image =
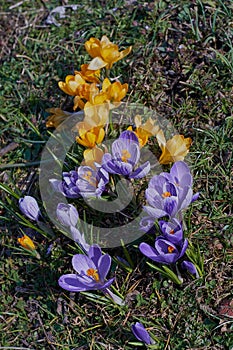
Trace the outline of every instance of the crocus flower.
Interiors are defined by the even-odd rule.
[[[170,173],[166,173],[164,172],[159,175],[156,175],[150,180],[148,188],[145,193],[149,206],[144,206],[144,210],[148,213],[148,215],[155,218],[159,218],[163,216],[167,216],[171,218],[175,217],[184,209],[198,197],[197,194],[193,196],[192,183],[192,177],[189,168],[184,162],[180,161],[175,163],[171,169]]]
[[[35,250],[36,248],[33,242],[29,236],[25,235],[22,237],[18,238],[18,243],[24,248],[31,251]]]
[[[147,331],[141,323],[137,322],[131,327],[131,328],[134,335],[138,340],[148,345],[151,344],[155,344],[154,340],[152,339]]]
[[[31,196],[25,196],[24,198],[20,198],[19,201],[19,207],[22,213],[30,219],[34,221],[38,221],[39,218],[41,214],[40,215],[40,210],[37,202],[35,198]]]
[[[174,218],[167,222],[162,220],[159,221],[159,225],[163,235],[165,239],[175,244],[180,244],[183,240],[183,231],[181,222],[175,218]]]
[[[181,264],[181,268],[184,270],[186,270],[190,273],[196,276],[196,278],[199,278],[199,275],[197,270],[195,266],[192,262],[184,260]]]
[[[142,122],[141,117],[140,115],[136,115],[134,119],[136,128],[134,130],[131,125],[128,129],[134,132],[138,138],[139,140],[140,147],[144,146],[148,141],[148,138],[157,134],[159,130],[159,126],[155,125],[155,120],[151,120],[153,119],[149,117],[145,123],[143,125]]]
[[[70,75],[66,76],[65,81],[66,82],[58,82],[58,85],[61,90],[67,94],[73,96],[79,95],[79,93],[78,89],[81,85],[86,84],[86,82],[83,78],[81,74],[78,72],[73,76],[74,75]]]
[[[86,197],[100,197],[103,192],[105,189],[106,185],[109,181],[109,175],[107,171],[100,167],[100,168],[95,170],[92,168],[88,166],[80,166],[78,169],[78,179],[76,183],[78,189],[80,194],[85,198]]]
[[[162,153],[159,159],[160,164],[167,164],[181,160],[184,160],[184,158],[188,153],[192,142],[191,138],[186,138],[182,135],[174,135],[170,140],[166,141],[164,134],[162,130],[160,130],[160,132],[155,136],[157,136],[158,144],[162,151]]]
[[[86,64],[82,64],[81,66],[81,70],[80,72],[76,72],[75,70],[75,74],[79,73],[82,77],[85,80],[89,82],[99,83],[100,71],[101,70],[91,70],[87,67],[90,65]]]
[[[91,167],[92,169],[96,169],[95,163],[101,164],[102,160],[102,158],[105,152],[103,150],[96,146],[91,149],[86,149],[83,153],[84,161],[83,159],[82,165],[85,165]]]
[[[76,137],[76,141],[80,144],[86,147],[91,148],[95,147],[98,143],[99,144],[103,141],[105,134],[105,132],[102,126],[98,126],[92,127],[84,121],[85,122],[80,122],[77,127],[78,127],[79,136]]]
[[[65,111],[64,111],[59,108],[50,108],[45,111],[51,113],[51,115],[47,118],[46,125],[47,128],[53,127],[56,128],[67,118],[72,115],[72,113]]]
[[[113,63],[114,63],[123,58],[130,53],[130,52],[132,48],[131,46],[124,50],[120,52],[119,53],[118,46],[112,43],[107,37],[108,36],[102,36],[101,40],[91,37],[85,44],[85,48],[86,50],[93,59],[89,65],[88,68],[91,70],[95,70],[100,69],[104,67],[108,68],[108,69],[112,67]]]
[[[112,83],[110,81],[108,78],[105,78],[103,82],[102,89],[102,91],[106,93],[107,97],[108,100],[113,103],[115,102],[119,102],[126,96],[128,89],[128,84],[126,84],[126,83],[122,85],[119,81],[116,81]]]
[[[55,191],[58,192],[62,193],[65,196],[69,198],[76,198],[80,197],[80,195],[79,190],[77,186],[78,174],[76,170],[73,170],[69,172],[63,172],[63,179],[62,181],[55,179],[51,179],[49,180]]]
[[[140,244],[139,248],[142,253],[143,254],[154,261],[164,264],[173,264],[184,255],[186,250],[188,246],[188,241],[186,238],[183,243],[183,244],[178,246],[165,239],[161,236],[159,236],[155,241],[155,248],[151,247],[149,244],[145,243],[144,242]]]
[[[62,288],[71,292],[77,292],[93,290],[104,290],[110,286],[113,282],[114,278],[107,281],[105,279],[109,271],[111,264],[111,258],[108,254],[102,255],[102,251],[98,245],[92,245],[88,252],[88,256],[80,254],[74,255],[72,259],[72,265],[77,274],[67,274],[60,277],[58,283]]]
[[[139,142],[137,136],[131,131],[125,131],[121,133],[119,138],[113,142],[112,147],[112,155],[108,153],[104,154],[102,161],[102,167],[107,171],[112,174],[117,174],[129,177],[130,178],[138,179],[143,177],[147,175],[150,170],[150,165],[149,160],[137,168],[135,170],[135,167],[139,161],[140,157],[140,153]]]
[[[57,206],[56,213],[57,217],[61,224],[68,227],[72,226],[76,226],[79,216],[77,209],[72,205],[71,204],[59,203]]]

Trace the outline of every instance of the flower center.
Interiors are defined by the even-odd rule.
[[[168,253],[172,253],[175,249],[174,247],[170,246],[168,246]]]
[[[86,171],[83,177],[88,181],[90,181],[91,175],[92,177],[92,172],[91,171],[87,171],[87,173]]]
[[[170,197],[171,195],[171,193],[167,191],[163,193],[162,196],[164,198]]]
[[[91,186],[96,187],[97,185],[97,179],[96,181],[92,179],[92,172],[90,171],[86,171],[83,177],[84,179],[88,181],[88,182]]]
[[[131,155],[127,149],[123,149],[125,150],[122,150],[122,155],[121,160],[124,162],[128,162],[128,160],[131,156]]]
[[[169,233],[173,235],[175,233],[174,229],[171,229]]]
[[[93,277],[95,281],[99,282],[97,281],[99,281],[99,276],[97,270],[93,269],[95,268],[91,268],[86,271],[87,276]]]

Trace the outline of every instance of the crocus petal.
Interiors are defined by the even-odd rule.
[[[186,238],[185,240],[182,247],[181,251],[179,255],[179,258],[181,258],[185,253],[188,246],[188,241]]]
[[[131,173],[129,177],[132,178],[137,179],[145,177],[149,172],[150,170],[150,162],[148,161],[146,162],[139,167],[132,173]]]
[[[97,245],[92,245],[90,248],[88,253],[88,257],[92,260],[96,267],[97,267],[98,263],[99,260],[102,255],[102,253],[101,248]]]
[[[200,193],[198,191],[197,193],[193,195],[191,202],[191,203],[195,201],[199,198]]]
[[[155,223],[155,219],[149,216],[145,216],[147,217],[143,217],[140,222],[140,229],[145,232],[149,232],[150,230],[154,228]]]
[[[87,290],[86,286],[81,283],[77,280],[77,276],[74,274],[67,274],[61,276],[58,281],[59,286],[68,291],[72,292],[76,292],[85,291]]]
[[[151,217],[155,218],[156,219],[161,217],[169,215],[167,213],[167,212],[161,209],[159,209],[149,206],[143,206],[143,210],[145,210],[147,214]]]
[[[77,254],[73,256],[72,261],[72,265],[74,269],[77,273],[81,275],[84,274],[86,275],[87,270],[88,270],[91,268],[96,269],[96,266],[92,260],[88,257],[84,255],[80,254]]]
[[[93,70],[97,70],[102,68],[106,66],[107,66],[108,62],[107,64],[101,57],[95,57],[90,63],[88,66],[88,69]]]
[[[152,342],[151,338],[149,334],[141,323],[137,322],[136,324],[132,325],[132,328],[131,328],[134,335],[138,340],[144,342],[146,344],[152,344]]]
[[[196,278],[199,278],[199,275],[195,266],[192,262],[184,260],[181,265],[181,268],[188,271],[190,273],[196,276]]]
[[[108,254],[104,254],[106,255],[101,256],[98,262],[98,268],[99,276],[101,281],[104,281],[109,271],[111,264],[111,258]]]

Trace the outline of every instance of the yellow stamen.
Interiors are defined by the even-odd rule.
[[[122,149],[122,158],[121,156],[122,161],[127,163],[129,158],[131,157],[131,154],[127,151],[129,150],[124,149],[123,151]]]
[[[95,268],[91,268],[89,269],[88,269],[86,273],[88,277],[89,276],[90,276],[94,278],[96,282],[97,281],[98,283],[99,279],[99,276],[97,270],[93,269]]]
[[[171,253],[175,250],[175,248],[171,246],[168,246],[168,252]]]
[[[168,192],[164,192],[162,195],[163,198],[170,197],[171,195],[171,193],[167,191]]]

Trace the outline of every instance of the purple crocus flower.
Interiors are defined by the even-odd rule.
[[[63,179],[62,181],[55,179],[51,179],[49,180],[52,185],[54,190],[61,193],[66,197],[71,198],[76,198],[80,197],[80,195],[78,187],[77,188],[78,172],[75,170],[73,170],[69,172],[63,172]]]
[[[109,181],[109,175],[107,171],[100,167],[99,168],[98,170],[94,170],[89,166],[80,166],[78,169],[78,179],[76,183],[79,192],[84,198],[87,197],[100,197]]]
[[[139,248],[142,254],[159,263],[166,264],[173,264],[184,255],[186,250],[188,246],[188,241],[186,238],[181,246],[177,246],[169,241],[164,239],[164,237],[160,236],[155,240],[155,248],[151,247],[149,244],[145,243],[144,242],[140,244]]]
[[[80,254],[74,255],[72,259],[72,265],[77,274],[67,274],[60,277],[58,283],[62,288],[71,292],[77,292],[93,290],[104,290],[110,286],[113,282],[114,278],[107,281],[104,281],[109,271],[111,264],[111,258],[108,254],[102,255],[102,251],[98,245],[92,245],[88,252],[88,256]]]
[[[192,262],[184,260],[181,265],[181,267],[183,270],[187,270],[190,273],[196,276],[196,278],[199,278],[199,275],[197,270],[195,266]]]
[[[140,157],[140,151],[139,142],[137,136],[131,131],[125,131],[121,133],[118,139],[113,142],[112,147],[112,155],[109,153],[105,153],[102,159],[102,167],[108,172],[112,174],[116,174],[126,176],[130,178],[138,179],[143,177],[147,175],[150,170],[150,165],[149,160],[137,168],[135,170],[135,167],[139,161]]]
[[[37,202],[35,198],[31,196],[25,196],[24,198],[20,198],[19,201],[19,207],[21,211],[25,216],[34,221],[38,221],[38,220],[41,215],[39,207]]]
[[[164,237],[164,238],[173,243],[178,245],[183,242],[183,232],[182,225],[180,221],[174,218],[167,222],[162,220],[159,221],[159,223],[160,229]]]
[[[187,164],[183,161],[179,161],[175,162],[170,170],[170,174],[168,173],[161,173],[161,175],[164,175],[168,180],[173,182],[179,189],[180,190],[186,187],[192,187],[193,183],[193,178],[191,174],[190,170]],[[193,202],[198,199],[200,193],[196,193],[192,198],[191,202]]]
[[[76,226],[79,216],[77,209],[72,205],[71,204],[59,203],[57,206],[56,213],[57,217],[61,224],[68,227],[72,226]]]
[[[144,210],[152,217],[159,218],[163,216],[167,216],[171,218],[177,217],[180,212],[184,209],[187,208],[190,203],[197,199],[198,194],[193,196],[192,183],[192,177],[189,168],[184,162],[180,161],[175,163],[171,169],[171,173],[161,173],[160,175],[156,175],[150,180],[148,188],[146,191],[146,198],[148,202],[149,206],[144,206]]]
[[[134,335],[138,340],[143,342],[144,343],[148,345],[151,344],[155,344],[154,340],[152,339],[147,331],[144,327],[140,322],[136,322],[131,328]]]

